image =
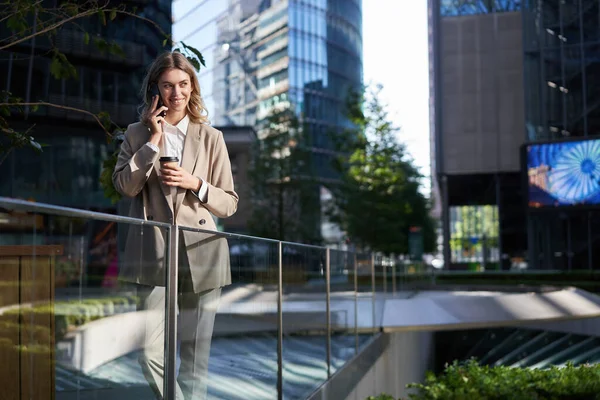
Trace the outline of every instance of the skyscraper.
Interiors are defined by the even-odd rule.
[[[208,0],[196,2],[174,2],[174,39],[184,41],[200,50],[206,58],[206,68],[199,73],[201,88],[212,124],[218,127],[245,125],[256,127],[260,139],[260,122],[276,111],[292,110],[302,123],[311,146],[311,162],[318,179],[334,179],[338,176],[332,167],[332,158],[336,156],[329,134],[333,130],[339,130],[351,126],[345,114],[347,92],[361,88],[362,82],[362,0]],[[301,205],[300,215],[305,215],[303,222],[316,237],[323,236],[325,240],[333,243],[341,240],[339,232],[320,220],[321,205],[312,203]],[[314,198],[318,201],[325,191],[314,185]]]
[[[196,47],[205,55],[207,68],[199,73],[201,86],[213,125],[255,125],[273,110],[291,108],[301,118],[310,131],[315,149],[315,161],[321,176],[330,178],[333,173],[328,167],[332,150],[327,138],[327,130],[347,127],[349,123],[344,113],[346,92],[351,89],[358,89],[362,83],[362,5],[360,0],[253,0],[209,0],[196,3],[174,4],[176,17],[174,35],[176,40],[183,40]]]

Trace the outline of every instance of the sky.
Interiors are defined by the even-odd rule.
[[[406,145],[409,152],[423,175],[430,176],[429,119],[429,83],[427,5],[427,0],[363,0],[363,58],[365,83],[383,84],[383,100],[387,103],[392,121],[401,128],[397,138]]]

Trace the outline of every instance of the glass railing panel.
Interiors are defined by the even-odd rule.
[[[357,353],[360,346],[360,339],[365,339],[358,336],[357,303],[357,297],[355,287],[355,258],[354,253],[340,250],[330,249],[330,293],[331,302],[330,309],[331,331],[331,372],[333,373],[340,368]]]
[[[182,244],[185,248],[180,259],[178,304],[180,312],[178,323],[178,385],[185,399],[204,399],[205,393],[209,399],[247,400],[277,398],[278,350],[278,242],[215,232],[192,230],[180,226]]]
[[[392,288],[390,284],[391,271],[388,258],[380,254],[375,254],[373,258],[374,260],[375,282],[374,302],[375,306],[374,321],[375,327],[379,327],[382,325],[383,317],[383,310],[386,298],[391,297],[391,292]]]
[[[310,247],[287,243],[282,243],[283,276],[283,398],[288,399],[304,399],[327,380],[327,319],[326,296],[326,250],[322,248]]]
[[[382,296],[386,294],[388,290],[388,270],[387,266],[385,262],[385,258],[380,254],[375,254],[374,257],[375,284],[375,291],[378,295]]]
[[[376,300],[374,296],[375,283],[374,276],[373,260],[370,253],[356,253],[357,273],[357,312],[358,318],[357,322],[359,334],[373,334],[376,330],[376,320],[375,316],[376,304]]]
[[[0,360],[11,360],[0,367],[11,369],[0,372],[4,379],[3,392],[9,398],[53,398],[57,399],[112,398],[154,399],[156,391],[162,392],[162,380],[146,378],[151,375],[144,373],[144,365],[159,371],[164,362],[164,340],[158,336],[164,328],[165,296],[164,278],[166,273],[165,250],[169,243],[168,228],[119,222],[89,217],[74,217],[12,210],[7,204],[0,204],[6,221],[19,221],[14,224],[4,222],[0,229],[0,280],[4,287],[0,300]]]

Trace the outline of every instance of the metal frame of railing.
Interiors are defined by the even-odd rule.
[[[372,320],[370,326],[363,324],[362,329],[374,334],[378,331],[377,300],[378,286],[382,291],[384,296],[394,295],[403,287],[402,277],[421,277],[432,284],[436,285],[436,278],[448,275],[457,276],[477,274],[493,276],[509,273],[516,274],[551,274],[565,271],[553,270],[493,271],[451,271],[426,268],[409,274],[402,263],[396,263],[390,258],[382,258],[379,254],[347,251],[312,245],[254,237],[246,235],[212,231],[103,213],[32,202],[4,197],[0,197],[0,209],[86,219],[135,225],[156,227],[166,230],[166,260],[165,341],[164,353],[165,361],[164,398],[174,400],[176,395],[177,328],[177,296],[178,280],[177,267],[178,263],[180,232],[185,231],[211,234],[227,238],[257,241],[277,246],[277,381],[276,385],[278,399],[283,399],[284,387],[283,371],[284,367],[283,354],[284,325],[283,320],[284,284],[284,245],[323,251],[325,255],[324,260],[326,327],[326,359],[327,377],[332,378],[332,279],[332,252],[339,252],[351,260],[350,268],[347,263],[343,271],[353,270],[354,318],[355,354],[359,352],[359,334],[358,311],[359,293],[370,293]],[[364,292],[359,292],[359,276],[367,277],[371,287]],[[359,254],[363,265],[363,275],[359,274]],[[391,277],[391,286],[387,283]]]
[[[328,379],[332,376],[332,344],[331,339],[332,331],[331,308],[331,249],[326,247],[253,237],[245,235],[211,231],[172,224],[144,220],[122,216],[8,198],[0,196],[0,209],[37,213],[75,218],[81,218],[143,226],[143,225],[164,228],[167,234],[166,252],[165,257],[166,265],[165,344],[164,353],[165,361],[164,398],[169,399],[175,399],[176,394],[177,298],[178,276],[177,272],[178,256],[179,232],[186,231],[208,233],[230,238],[256,240],[277,245],[278,258],[277,297],[277,389],[278,399],[283,399],[283,308],[283,245],[292,245],[296,247],[317,249],[325,252],[326,320],[326,352],[327,374]],[[334,251],[344,252],[352,258],[354,275],[354,330],[356,354],[359,350],[358,325],[358,272],[357,253],[348,251],[335,249]],[[377,331],[376,304],[375,292],[376,286],[375,255],[371,253],[369,261],[370,265],[373,323],[373,333]],[[396,287],[395,282],[393,286],[395,292]]]

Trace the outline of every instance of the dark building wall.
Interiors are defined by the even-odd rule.
[[[447,268],[461,268],[478,263],[490,268],[509,268],[511,257],[524,257],[527,247],[525,222],[526,218],[520,174],[519,149],[525,138],[522,29],[521,2],[514,0],[503,1],[447,2],[440,0],[429,0],[430,69],[432,166],[434,198],[438,199],[442,224],[443,250]],[[475,220],[456,220],[457,215],[476,215]],[[494,216],[480,223],[478,215],[490,213]],[[464,229],[468,225],[474,227],[474,231]],[[486,226],[496,226],[491,233]]]
[[[517,12],[507,12],[442,18],[440,26],[441,32],[440,50],[441,54],[442,129],[444,145],[441,150],[443,158],[443,174],[495,173],[520,170],[519,147],[524,139],[523,59],[521,14]]]
[[[0,90],[8,90],[14,95],[30,101],[43,100],[96,113],[103,111],[108,112],[115,123],[124,128],[137,120],[137,108],[140,101],[139,92],[146,67],[163,50],[164,35],[146,22],[119,14],[116,19],[103,25],[96,16],[79,21],[79,27],[66,25],[57,32],[54,42],[76,68],[77,78],[56,79],[50,74],[49,41],[44,38],[28,41],[0,52],[0,56],[4,61],[0,63]],[[92,118],[81,113],[48,107],[41,107],[35,112],[30,112],[25,117],[16,114],[11,117],[12,126],[24,130],[35,124],[31,134],[38,142],[48,145],[41,154],[28,149],[20,149],[12,152],[0,168],[0,195],[27,199],[80,208],[115,209],[113,205],[105,198],[98,181],[103,161],[112,150],[102,130]],[[113,6],[137,7],[137,13],[157,23],[166,34],[171,33],[171,1],[110,1]],[[125,52],[125,58],[100,51],[91,43],[97,35],[109,41],[118,43]],[[85,46],[84,35],[78,27],[85,29],[91,37],[90,44]]]
[[[599,21],[600,9],[600,0],[567,1],[549,0],[545,1],[534,0],[526,3],[523,11],[525,64],[525,90],[527,102],[526,113],[528,140],[533,141],[600,134],[600,51],[598,44],[600,37]]]
[[[557,140],[584,137],[597,137],[600,133],[600,51],[599,45],[600,31],[598,23],[600,12],[600,0],[563,1],[555,0],[534,0],[524,3],[523,15],[524,31],[524,58],[527,138],[528,142]],[[530,210],[528,221],[529,259],[530,267],[544,269],[595,269],[600,258],[600,232],[599,223],[600,213],[599,209],[579,210],[569,206],[541,211]]]

